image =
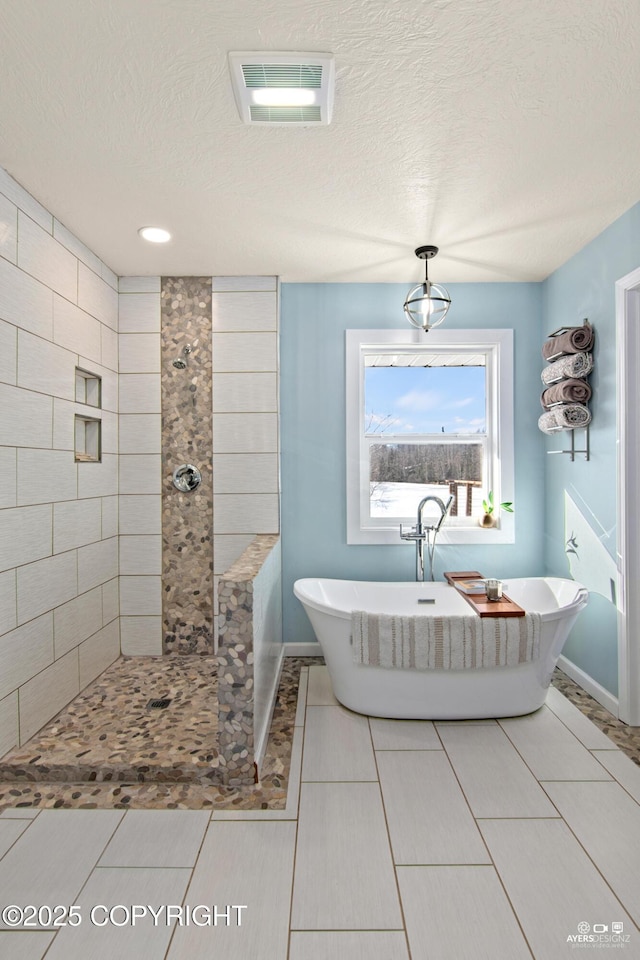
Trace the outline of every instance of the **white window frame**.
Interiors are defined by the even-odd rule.
[[[365,354],[389,352],[389,347],[410,348],[413,353],[422,349],[457,352],[461,350],[486,354],[487,432],[492,439],[488,459],[488,478],[496,503],[514,500],[514,444],[513,331],[509,329],[433,330],[426,334],[418,330],[346,330],[346,438],[347,544],[400,544],[399,522],[369,517],[369,441],[364,432],[365,411],[364,406]],[[465,525],[460,517],[455,523],[445,522],[438,535],[439,544],[494,544],[515,542],[514,515],[500,511],[496,527],[480,528],[477,517],[468,517]],[[385,442],[385,435],[381,434],[378,442]],[[406,442],[417,439],[407,435]]]

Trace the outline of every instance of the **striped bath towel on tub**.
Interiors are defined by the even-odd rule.
[[[471,669],[518,665],[538,658],[541,624],[540,613],[528,613],[523,617],[480,617],[476,615],[439,617],[435,616],[399,616],[353,611],[351,617],[353,658],[356,663],[391,668],[424,670],[435,669]]]

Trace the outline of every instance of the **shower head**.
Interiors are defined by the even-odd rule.
[[[173,360],[173,366],[178,369],[182,370],[186,368],[188,364],[186,357],[192,352],[192,347],[188,344],[183,348],[182,355],[178,357]]]

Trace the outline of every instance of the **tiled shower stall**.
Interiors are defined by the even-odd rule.
[[[244,606],[225,614],[225,644],[232,644],[222,722],[228,724],[229,757],[244,755],[225,775],[238,777],[255,751],[253,733],[264,729],[280,662],[279,549],[277,538],[254,537],[279,532],[278,407],[278,286],[276,277],[119,278],[5,172],[0,170],[0,461],[3,479],[0,506],[0,753],[22,744],[119,657],[216,655],[218,581],[224,574],[227,596],[243,593]],[[195,463],[203,475],[200,490],[185,494],[173,489],[172,472],[181,463]],[[253,543],[239,570],[244,580],[236,587],[228,570]],[[179,354],[188,362],[183,370],[172,366]],[[260,575],[260,564],[270,558],[268,575]],[[246,715],[237,719],[241,702]]]

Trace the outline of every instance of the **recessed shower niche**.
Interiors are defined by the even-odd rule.
[[[92,462],[99,463],[102,459],[102,423],[100,418],[92,415],[76,414],[74,418],[74,458],[76,462]],[[75,396],[76,402],[93,408],[100,409],[102,404],[102,378],[98,375],[78,367],[75,371]]]

